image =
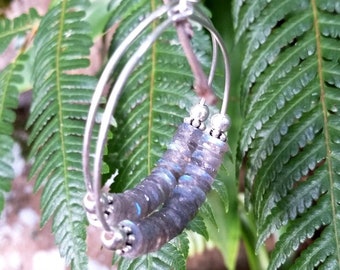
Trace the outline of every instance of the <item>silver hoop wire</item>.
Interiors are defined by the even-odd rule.
[[[200,24],[206,29],[210,32],[213,41],[213,47],[216,47],[216,44],[214,44],[216,41],[222,53],[222,57],[223,59],[225,72],[224,76],[225,80],[224,92],[220,114],[225,115],[227,111],[227,109],[230,87],[230,68],[228,55],[227,50],[224,44],[223,39],[218,32],[209,19],[204,16],[204,14],[197,10],[197,12],[200,16],[193,14],[189,17],[191,20],[195,21]],[[216,59],[212,60],[216,62],[214,64],[215,68],[217,64],[217,53],[216,55]]]
[[[223,60],[225,67],[225,83],[223,100],[221,110],[221,115],[226,113],[230,83],[230,71],[227,53],[221,37],[211,22],[201,11],[194,9],[187,9],[179,13],[171,12],[178,10],[178,5],[172,4],[162,6],[152,13],[139,24],[123,41],[110,58],[97,84],[91,103],[85,128],[83,147],[83,154],[82,158],[84,175],[86,186],[89,192],[93,193],[94,198],[94,202],[97,206],[96,213],[98,219],[106,231],[112,230],[106,221],[101,205],[101,172],[103,151],[107,138],[107,134],[111,118],[115,110],[124,86],[129,76],[136,66],[137,63],[151,46],[158,38],[172,23],[181,21],[187,19],[197,22],[210,32],[213,50],[211,66],[208,79],[209,86],[212,83],[216,68],[218,55],[217,50],[218,46],[222,53]],[[93,174],[91,178],[90,165],[90,141],[92,136],[96,115],[105,86],[117,64],[128,48],[145,29],[149,25],[155,20],[164,15],[167,12],[169,17],[164,21],[150,34],[146,38],[122,69],[111,90],[101,121],[99,132],[97,139],[93,167]]]

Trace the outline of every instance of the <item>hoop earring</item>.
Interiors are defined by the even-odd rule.
[[[180,1],[168,5],[164,5],[152,13],[133,30],[121,44],[111,57],[100,78],[92,99],[85,130],[83,149],[83,166],[85,182],[88,191],[84,198],[84,204],[91,224],[104,228],[102,240],[104,245],[128,257],[134,257],[158,249],[166,242],[180,233],[194,216],[203,202],[219,167],[224,153],[227,149],[225,132],[229,125],[229,120],[226,115],[229,87],[229,67],[227,53],[221,38],[209,19],[198,9],[194,6],[195,0]],[[221,50],[225,68],[225,89],[220,113],[212,117],[212,126],[207,133],[203,133],[205,126],[204,122],[208,117],[208,111],[204,101],[192,108],[190,115],[179,128],[163,157],[149,176],[133,189],[120,194],[101,194],[101,179],[100,174],[103,152],[111,116],[114,112],[119,98],[127,79],[142,56],[164,30],[172,24],[185,19],[189,19],[200,24],[210,32],[213,46],[213,54],[212,63],[209,75],[209,84],[211,84],[215,71],[217,59],[217,46]],[[111,73],[127,49],[149,24],[165,14],[169,15],[145,40],[128,61],[119,75],[112,89],[105,108],[99,132],[94,159],[93,173],[90,172],[90,141],[100,98]],[[152,221],[158,221],[156,227],[160,233],[167,226],[161,218],[163,214],[178,220],[176,229],[168,229],[167,233],[155,235],[162,240],[158,243],[152,242],[152,237],[148,235]],[[182,217],[176,212],[170,212],[184,199],[188,199],[186,195],[189,190],[194,192],[193,200],[185,203],[187,218]],[[141,194],[149,198],[147,202],[139,199]],[[165,204],[158,212],[154,210]],[[199,184],[202,178],[204,185]],[[194,181],[187,181],[190,177]]]

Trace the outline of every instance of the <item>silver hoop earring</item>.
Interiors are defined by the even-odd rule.
[[[182,232],[186,225],[196,214],[199,208],[204,201],[222,161],[224,153],[228,150],[225,133],[230,125],[230,120],[226,114],[230,84],[230,73],[227,53],[222,39],[211,22],[195,5],[197,1],[181,0],[160,7],[141,22],[125,39],[110,58],[100,78],[92,99],[85,130],[83,149],[83,167],[87,193],[84,198],[84,204],[90,224],[103,228],[102,241],[107,248],[114,250],[123,255],[132,258],[158,249],[165,243]],[[205,122],[210,115],[204,99],[192,108],[189,117],[184,118],[167,150],[150,175],[134,188],[118,194],[101,193],[101,171],[103,151],[111,118],[116,108],[120,96],[129,76],[143,55],[147,50],[167,28],[177,22],[187,19],[198,23],[210,32],[213,47],[212,60],[208,81],[211,86],[216,68],[218,47],[221,51],[225,69],[225,84],[223,100],[220,113],[211,117],[211,127],[206,130]],[[94,157],[93,171],[90,167],[90,142],[100,99],[104,88],[111,74],[128,48],[150,23],[167,14],[166,19],[150,34],[145,39],[122,69],[113,86],[106,105],[100,126]],[[182,214],[176,211],[176,206],[185,210]],[[171,220],[175,223],[174,227],[169,226]]]

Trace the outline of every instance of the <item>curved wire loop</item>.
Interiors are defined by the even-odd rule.
[[[165,5],[160,7],[143,20],[121,43],[110,58],[99,80],[93,95],[85,128],[82,158],[84,177],[88,192],[93,195],[93,203],[96,205],[95,214],[99,224],[107,231],[116,231],[117,229],[109,225],[106,219],[102,208],[101,195],[101,172],[103,151],[107,138],[107,134],[112,116],[116,108],[119,98],[130,75],[142,57],[151,46],[166,29],[173,23],[188,19],[200,24],[210,32],[213,50],[211,66],[208,79],[209,86],[211,85],[214,76],[218,58],[217,49],[219,48],[221,52],[225,68],[225,85],[222,105],[220,114],[225,116],[227,107],[230,84],[230,70],[227,52],[222,39],[210,20],[198,9],[194,7],[196,0],[181,0],[178,2],[174,2],[169,5]],[[108,98],[101,121],[95,149],[93,168],[91,174],[90,157],[90,142],[93,134],[93,130],[100,101],[103,94],[104,88],[110,77],[123,55],[141,33],[155,20],[165,15],[167,13],[167,18],[156,28],[145,39],[122,69],[113,86]]]

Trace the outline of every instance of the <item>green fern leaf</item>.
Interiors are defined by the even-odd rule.
[[[81,162],[82,139],[84,130],[85,121],[95,83],[93,78],[82,75],[70,75],[68,71],[86,67],[89,63],[88,58],[89,50],[92,45],[89,26],[84,20],[84,11],[88,5],[87,1],[61,1],[49,10],[41,22],[35,41],[35,60],[33,74],[33,100],[28,125],[31,129],[29,141],[31,145],[30,157],[33,161],[30,177],[36,179],[35,189],[43,187],[41,202],[42,213],[41,224],[44,225],[51,217],[53,221],[52,229],[61,254],[71,265],[72,269],[87,269],[86,242],[86,221],[82,203],[82,198],[85,192]]]
[[[147,255],[142,256],[136,259],[124,259],[120,258],[118,262],[118,269],[131,270],[139,269],[137,270],[157,269],[168,270],[166,269],[186,270],[185,263],[185,259],[182,252],[180,250],[181,246],[178,246],[178,242],[175,238],[174,240],[166,244],[159,252],[151,253]],[[182,245],[185,242],[181,242]],[[168,255],[171,254],[171,256]]]
[[[304,243],[306,248],[297,258],[292,260],[290,269],[310,269],[314,267],[322,269],[340,268],[340,220],[339,215],[340,189],[340,123],[339,119],[340,99],[340,72],[339,51],[340,29],[339,25],[340,15],[339,5],[334,1],[329,0],[295,1],[277,1],[240,1],[235,9],[237,36],[244,47],[242,69],[244,79],[241,86],[244,99],[243,111],[246,116],[241,133],[239,152],[245,172],[246,194],[247,200],[252,203],[258,227],[259,237],[258,246],[271,234],[282,227],[286,230],[280,237],[273,253],[269,269],[276,269],[287,262],[288,257]],[[312,237],[314,241],[306,241]]]
[[[3,209],[4,205],[4,193],[10,191],[11,181],[14,177],[14,173],[12,165],[14,160],[13,154],[12,153],[14,142],[12,138],[13,129],[13,125],[16,115],[14,111],[17,107],[18,103],[19,93],[17,86],[22,80],[20,73],[23,68],[22,61],[25,57],[22,55],[0,72],[0,169],[0,213]]]
[[[189,66],[177,38],[177,34],[175,28],[168,28],[144,56],[142,61],[131,75],[122,95],[115,115],[118,127],[112,129],[113,137],[108,144],[108,154],[106,161],[113,174],[118,167],[119,173],[112,187],[114,191],[121,191],[134,186],[150,173],[161,156],[174,133],[176,128],[188,114],[188,109],[199,100],[192,91],[193,77]],[[117,27],[112,45],[113,51],[126,36],[140,21],[147,14],[161,5],[163,1],[138,0],[140,1],[124,0],[118,5],[113,1],[114,10],[110,25],[117,23]],[[211,43],[206,33],[195,28],[195,33],[192,44],[205,70],[209,70]],[[156,253],[152,253],[142,261],[150,265],[151,261],[156,260],[168,252],[166,246]],[[200,231],[207,237],[204,222],[196,223],[195,231]],[[127,52],[123,62],[128,60],[137,45],[133,45],[131,50]],[[178,269],[176,265],[171,264],[176,261],[170,260],[168,268]],[[157,20],[146,32],[148,33],[159,24]],[[219,96],[222,90],[218,87],[217,91]],[[134,262],[129,262],[132,266],[137,267]],[[141,40],[137,40],[136,44],[140,44]],[[141,260],[137,259],[138,266]],[[186,258],[182,256],[182,261]]]
[[[23,68],[24,55],[20,53],[13,62],[0,72],[0,169],[0,213],[3,209],[4,205],[4,193],[9,191],[10,187],[10,182],[14,177],[14,172],[12,166],[14,156],[13,158],[12,150],[14,142],[12,138],[13,127],[13,123],[15,119],[15,114],[14,110],[17,108],[19,95],[18,84],[22,82],[21,72]],[[24,14],[13,20],[4,19],[0,21],[0,54],[5,50],[12,39],[20,35],[24,35],[27,31],[31,30],[38,20],[39,16],[37,15],[36,11],[32,9],[29,14]]]
[[[205,221],[209,222],[217,228],[218,228],[218,226],[215,218],[215,214],[213,208],[214,210],[214,205],[210,203],[209,197],[208,200],[201,206],[199,214]],[[224,207],[226,207],[226,205],[224,201],[222,199]],[[208,238],[209,238],[208,234],[207,237]],[[203,233],[202,235],[204,236]],[[204,227],[203,229],[205,229]]]
[[[33,27],[37,25],[39,19],[39,15],[37,14],[36,10],[32,9],[31,8],[28,14],[24,14],[12,20],[7,19],[1,20],[0,21],[0,53],[1,53],[6,49],[10,42],[13,38],[19,35],[23,35],[27,32],[33,29]]]
[[[205,224],[203,217],[202,217],[199,215],[198,215],[187,225],[187,229],[197,233],[201,235],[207,240],[209,240],[209,236],[206,225]]]
[[[227,186],[229,185],[224,180],[227,175],[231,175],[230,171],[231,170],[229,169],[234,167],[230,152],[228,153],[227,153],[225,157],[216,179],[213,183],[212,188],[212,190],[216,192],[223,203],[225,207],[225,211],[228,212],[229,204],[229,200],[228,191],[229,193]]]
[[[188,255],[189,247],[189,242],[188,238],[186,234],[182,234],[169,242],[158,252],[151,253],[137,258],[138,259],[129,259],[118,257],[114,258],[114,264],[118,265],[118,269],[130,270],[141,269],[181,269],[185,270],[185,259]],[[168,255],[171,254],[171,256]]]
[[[180,235],[180,236],[175,238],[170,242],[172,245],[176,247],[176,248],[180,253],[183,257],[184,259],[188,257],[189,253],[189,246],[190,242],[189,238],[188,233],[186,230],[185,232]]]

